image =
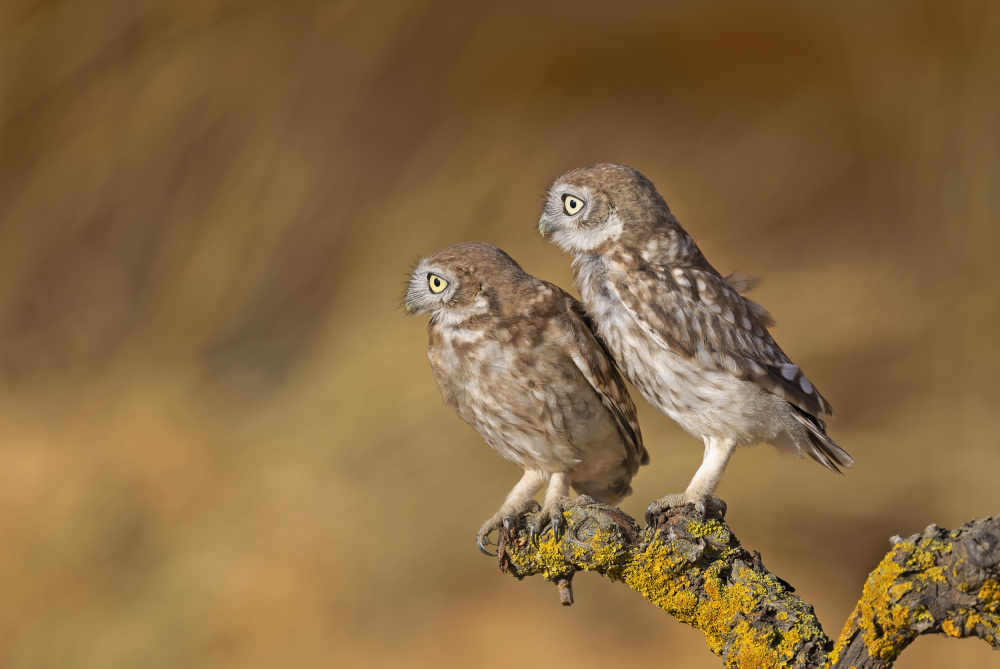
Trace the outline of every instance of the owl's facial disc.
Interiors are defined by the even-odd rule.
[[[539,222],[539,229],[543,237],[551,240],[568,252],[576,254],[593,252],[607,241],[618,237],[622,230],[621,221],[616,215],[606,194],[579,183],[557,182],[550,191],[544,212]]]
[[[556,184],[550,191],[545,209],[539,221],[539,230],[543,238],[548,239],[564,229],[587,225],[589,213],[587,207],[590,192],[570,192],[566,185]]]
[[[418,263],[411,275],[403,301],[403,307],[407,314],[425,314],[437,311],[446,307],[447,303],[453,296],[457,284],[452,273],[447,271],[432,260],[425,258]]]

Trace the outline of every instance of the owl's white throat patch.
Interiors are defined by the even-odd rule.
[[[482,293],[478,293],[475,298],[472,305],[468,308],[452,309],[446,306],[443,306],[434,312],[431,317],[433,321],[442,325],[453,327],[458,326],[464,323],[474,316],[480,315],[488,312],[489,308],[489,303],[486,297]]]
[[[617,242],[623,231],[623,222],[614,209],[612,209],[608,218],[604,223],[595,227],[587,227],[584,223],[573,220],[564,221],[552,235],[552,239],[564,250],[574,254],[590,252],[609,240]]]

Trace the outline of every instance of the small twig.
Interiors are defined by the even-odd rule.
[[[568,574],[570,575],[557,577],[555,581],[559,591],[560,601],[563,606],[571,606],[574,602],[572,584],[572,574]]]

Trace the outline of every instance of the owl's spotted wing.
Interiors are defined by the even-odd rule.
[[[767,326],[774,322],[763,308],[742,296],[721,276],[710,269],[665,267],[647,265],[609,278],[608,287],[618,298],[638,324],[659,344],[694,361],[706,369],[727,372],[737,377],[754,382],[813,416],[822,428],[822,415],[832,414],[832,409],[796,365],[792,363],[768,333]]]
[[[629,453],[638,464],[648,464],[649,457],[643,444],[635,406],[629,394],[623,378],[615,366],[611,355],[597,335],[588,316],[580,303],[565,293],[568,325],[572,337],[565,344],[567,352],[593,389],[598,393],[604,406],[616,420],[620,432],[629,449]]]

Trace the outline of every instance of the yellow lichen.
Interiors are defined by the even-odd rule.
[[[725,525],[716,519],[702,521],[690,520],[685,524],[686,531],[692,536],[700,538],[706,537],[718,533],[720,538],[724,541],[728,541],[729,537],[729,533]]]
[[[768,584],[762,574],[743,567],[729,579],[724,578],[723,572],[729,565],[721,560],[713,562],[701,572],[703,597],[699,597],[690,580],[696,574],[689,563],[672,556],[663,544],[656,540],[621,570],[618,577],[649,600],[681,621],[702,631],[711,650],[717,654],[722,654],[727,640],[738,644],[728,659],[740,666],[773,666],[792,659],[803,639],[815,637],[819,631],[818,622],[813,629],[801,623],[783,636],[772,628],[754,629],[747,620],[758,610],[761,600],[767,597]],[[788,614],[781,611],[781,620],[788,620]]]
[[[891,594],[895,586],[898,597],[908,591],[900,588],[898,580],[904,569],[894,558],[898,555],[905,556],[904,564],[908,563],[913,546],[909,544],[899,544],[883,560],[866,581],[861,598],[854,612],[848,621],[834,652],[836,657],[842,651],[857,625],[860,629],[870,656],[887,661],[894,659],[901,649],[901,643],[904,639],[898,637],[909,622],[906,607],[897,604],[898,599],[893,598]]]
[[[520,564],[520,573],[542,573],[548,580],[580,570],[597,570],[614,580],[623,582],[680,621],[701,630],[711,651],[724,656],[727,666],[781,666],[795,659],[804,642],[826,638],[808,607],[776,611],[775,618],[782,626],[760,624],[761,606],[781,584],[774,576],[754,570],[726,526],[717,520],[688,520],[682,525],[675,525],[677,544],[665,545],[658,535],[636,552],[615,529],[598,529],[584,543],[557,541],[551,536],[531,550],[522,539],[507,550]],[[913,625],[924,631],[936,628],[934,617],[925,605],[909,609],[929,585],[949,582],[938,558],[954,549],[950,541],[924,536],[915,543],[897,543],[867,579],[862,596],[824,666],[834,666],[848,644],[860,635],[870,656],[890,665],[916,635]],[[994,645],[1000,644],[1000,584],[994,578],[980,585],[977,595],[986,604],[979,611],[961,610],[940,624],[944,634],[955,637],[978,635]],[[963,587],[952,567],[950,584],[971,593],[975,588],[966,582]]]
[[[529,556],[528,563],[542,573],[544,577],[548,579],[569,574],[574,571],[572,566],[566,562],[560,543],[553,535],[544,540],[540,540],[533,554]]]
[[[1000,640],[1000,617],[987,613],[969,612],[966,618],[964,628],[964,636],[977,635],[977,626],[982,628],[982,638],[992,645],[996,646]]]
[[[841,651],[846,645],[846,640],[843,636],[836,644],[832,652],[828,655],[826,667],[832,667],[836,665]]]
[[[996,580],[990,579],[985,582],[977,593],[978,597],[987,603],[986,610],[990,612],[996,612],[1000,603],[1000,587]]]
[[[658,539],[650,543],[645,550],[634,556],[622,567],[608,571],[607,575],[613,579],[622,581],[659,607],[685,622],[690,618],[690,611],[697,603],[697,596],[680,585],[680,578],[673,576],[684,570],[684,561],[672,555],[664,544]]]
[[[596,568],[608,567],[616,564],[624,548],[619,538],[609,531],[599,530],[592,539],[591,543],[598,546],[593,555],[593,560]]]
[[[912,611],[899,601],[907,594],[932,582],[947,583],[944,569],[937,564],[938,556],[951,553],[952,542],[938,539],[925,539],[916,544],[898,543],[870,575],[864,587],[862,597],[847,623],[832,655],[831,665],[847,645],[855,629],[859,629],[870,655],[890,663],[917,634],[910,627],[914,621],[934,621],[924,606]]]
[[[601,529],[594,533],[586,545],[575,543],[571,544],[561,540],[557,540],[550,534],[543,540],[539,540],[533,551],[517,547],[525,544],[516,544],[507,549],[512,556],[517,556],[516,562],[521,564],[521,570],[533,573],[541,573],[546,579],[551,579],[569,574],[576,570],[614,570],[625,548],[620,537],[612,531]]]
[[[913,588],[913,583],[908,581],[893,583],[889,589],[889,596],[891,600],[899,601],[899,599]]]

